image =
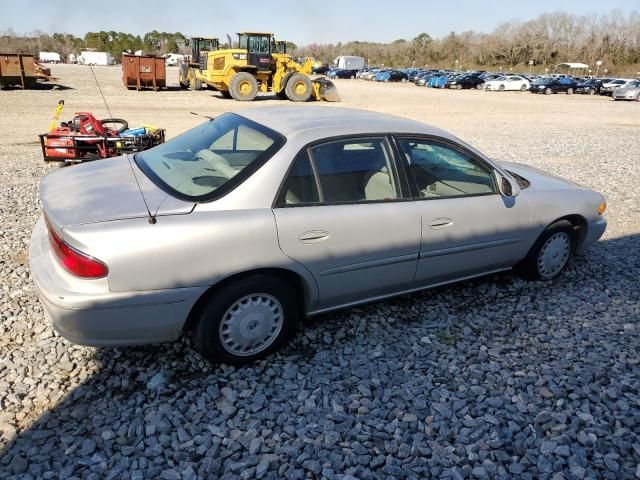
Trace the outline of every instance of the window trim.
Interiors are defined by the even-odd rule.
[[[305,207],[328,206],[355,205],[399,202],[404,202],[413,200],[409,197],[409,183],[403,168],[399,168],[397,151],[393,141],[393,134],[386,133],[365,133],[341,135],[315,140],[304,145],[292,160],[285,173],[272,203],[272,208],[296,208]],[[393,177],[397,187],[398,198],[386,200],[365,200],[338,202],[325,202],[322,191],[317,168],[310,151],[314,146],[350,139],[381,139],[386,146]],[[316,183],[316,187],[320,201],[303,203],[288,204],[284,201],[286,184],[293,169],[297,162],[305,153],[307,154]]]
[[[501,195],[495,182],[495,178],[493,173],[497,168],[478,155],[454,141],[438,136],[426,134],[393,134],[393,140],[398,150],[399,165],[404,170],[408,180],[411,198],[412,201],[427,201],[477,197],[495,195]],[[401,146],[400,140],[413,140],[433,143],[445,147],[463,154],[478,162],[479,165],[487,169],[491,177],[493,192],[455,195],[438,197],[422,197],[411,175],[404,151]]]
[[[184,194],[174,189],[160,178],[146,163],[138,160],[138,153],[133,155],[133,161],[140,171],[159,188],[164,192],[173,197],[185,201],[195,203],[207,203],[220,199],[234,190],[241,185],[277,153],[286,144],[286,137],[272,129],[238,114],[230,112],[222,115],[229,115],[238,117],[249,126],[273,139],[273,144],[265,150],[255,159],[245,167],[237,174],[222,185],[206,195],[192,196]],[[237,139],[237,133],[238,125],[232,131],[237,131],[234,135]],[[192,128],[197,128],[201,124]]]

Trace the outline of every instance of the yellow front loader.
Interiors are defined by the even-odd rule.
[[[280,98],[298,102],[304,102],[310,100],[341,101],[333,83],[325,78],[311,80],[310,76],[313,65],[312,59],[307,59],[301,64],[295,61],[282,47],[282,42],[275,42],[271,33],[244,32],[238,34],[238,48],[223,49],[208,52],[205,59],[201,57],[199,68],[194,70],[196,80],[208,85],[221,92],[223,96],[240,101],[253,101],[259,92],[273,92]]]

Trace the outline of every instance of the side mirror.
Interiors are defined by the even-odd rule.
[[[516,197],[520,192],[520,187],[514,180],[503,175],[496,170],[494,173],[494,177],[500,193],[505,197],[510,198]]]

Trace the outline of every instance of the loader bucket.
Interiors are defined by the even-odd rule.
[[[313,80],[314,92],[317,100],[321,100],[331,102],[340,102],[341,100],[338,93],[334,83],[329,80],[325,78],[320,78]]]

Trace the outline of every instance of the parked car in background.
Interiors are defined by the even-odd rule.
[[[611,81],[613,79],[605,79],[589,78],[578,82],[576,86],[575,92],[584,94],[593,95],[599,93],[603,84]]]
[[[522,164],[494,161],[449,133],[411,120],[368,111],[340,108],[279,107],[243,109],[240,113],[224,113],[148,151],[57,170],[41,179],[40,195],[43,214],[34,226],[29,249],[31,274],[47,315],[60,335],[75,343],[98,346],[128,345],[174,341],[185,333],[204,358],[238,364],[265,357],[287,341],[303,317],[513,268],[527,278],[549,280],[559,276],[575,252],[582,252],[598,240],[606,229],[604,196],[559,177]]]
[[[626,84],[625,86],[617,88],[612,92],[612,96],[613,100],[631,100],[640,101],[640,80],[635,80]]]
[[[355,79],[356,78],[356,74],[357,72],[351,70],[341,69],[332,69],[327,72],[326,75],[329,78],[351,79]]]
[[[614,79],[602,84],[600,91],[600,95],[612,95],[612,93],[615,89],[624,87],[631,82],[635,80],[632,79]]]
[[[517,75],[511,75],[507,76],[502,76],[484,83],[484,88],[489,91],[527,91],[530,87],[530,82],[526,79]]]
[[[469,89],[476,88],[484,83],[484,81],[479,74],[464,74],[458,77],[449,79],[446,85],[448,88],[455,89]]]
[[[570,95],[573,94],[577,85],[573,79],[568,77],[547,77],[539,79],[531,85],[530,90],[533,93],[542,93],[548,95],[554,93],[565,93]]]
[[[375,81],[382,82],[394,82],[407,81],[408,77],[406,73],[402,71],[398,70],[388,70],[379,72],[375,76]]]
[[[327,65],[323,65],[321,66],[315,67],[312,69],[312,73],[315,74],[326,74],[330,69],[331,68]]]
[[[427,86],[433,88],[444,88],[451,74],[449,73],[442,73],[442,74],[432,77],[426,85]]]

